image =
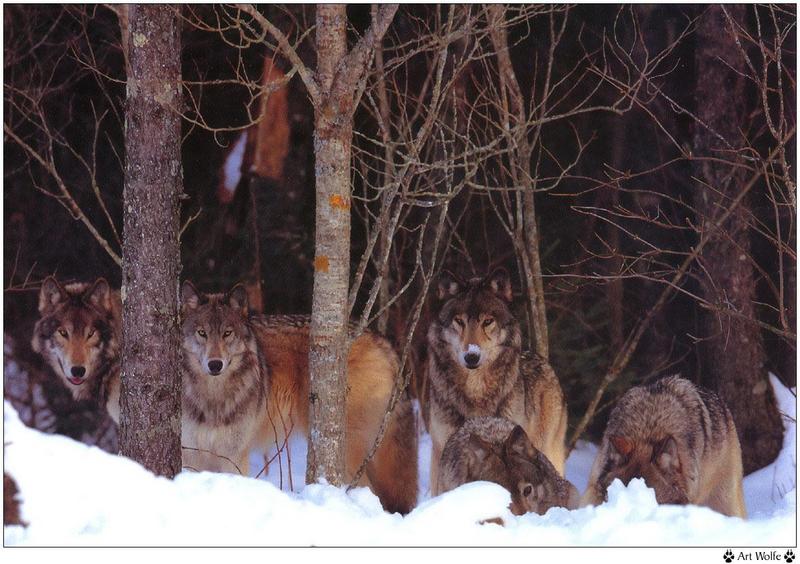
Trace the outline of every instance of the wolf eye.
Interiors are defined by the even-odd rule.
[[[232,334],[232,330],[231,329],[227,329],[229,330],[224,331],[223,336],[223,338],[227,338],[228,337]]]
[[[527,497],[528,496],[532,493],[532,486],[531,484],[527,484],[523,487],[522,492],[523,496]]]
[[[454,320],[454,321],[458,326],[462,328],[465,327],[465,323],[463,319],[459,317],[455,317]]]
[[[198,329],[197,332],[198,336],[202,338],[206,338],[206,332],[202,329]]]
[[[87,335],[87,339],[93,337],[95,333],[95,329],[93,328],[92,328]]]
[[[483,322],[483,327],[488,327],[495,322],[493,318],[486,318]]]
[[[68,334],[66,330],[62,328],[60,328],[59,327],[58,332],[63,338],[68,338]]]

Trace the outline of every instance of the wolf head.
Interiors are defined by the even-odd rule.
[[[470,436],[465,452],[468,462],[468,481],[485,480],[500,484],[512,494],[511,510],[516,516],[531,512],[543,514],[552,507],[578,508],[579,493],[571,483],[560,477],[550,461],[539,451],[535,448],[522,428],[517,425],[501,445],[496,445],[483,439],[475,433]]]
[[[612,434],[608,438],[608,450],[607,467],[602,479],[603,493],[614,479],[619,479],[626,485],[634,478],[643,478],[648,487],[654,489],[659,504],[689,504],[689,487],[687,475],[684,470],[679,451],[678,440],[672,436],[653,437],[644,439]]]
[[[94,388],[93,384],[118,357],[119,337],[121,330],[118,297],[111,292],[105,279],[101,278],[90,284],[80,283],[63,286],[53,277],[48,277],[42,284],[39,297],[39,308],[40,318],[35,325],[32,343],[33,350],[41,355],[65,384],[75,399],[88,399]]]
[[[441,304],[437,317],[443,339],[449,347],[452,358],[463,368],[473,370],[490,363],[504,350],[510,347],[520,348],[519,324],[511,312],[512,291],[508,272],[502,268],[494,271],[484,278],[478,278],[465,282],[453,274],[445,273],[438,280],[437,297]]]
[[[248,324],[248,306],[246,289],[241,284],[237,285],[225,294],[203,294],[198,292],[190,281],[185,281],[182,287],[182,319],[184,361],[188,363],[191,373],[202,373],[213,378],[220,378],[236,371],[252,354],[252,344],[253,337]]]
[[[657,501],[663,504],[687,504],[698,482],[698,452],[703,449],[704,441],[713,440],[704,429],[704,415],[707,411],[694,384],[680,377],[670,376],[648,385],[633,387],[622,396],[610,415],[600,452],[605,454],[598,482],[601,496],[605,497],[608,485],[617,478],[627,485],[633,477],[643,478],[648,486],[655,490]]]

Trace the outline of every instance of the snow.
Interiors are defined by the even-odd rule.
[[[781,502],[788,492],[796,491],[796,394],[784,387],[775,375],[770,374],[770,380],[775,391],[779,410],[783,416],[785,429],[783,447],[776,460],[770,465],[747,476],[744,480],[745,503],[750,517],[761,516],[768,516]]]
[[[181,545],[318,545],[515,545],[534,546],[605,545],[628,546],[678,545],[739,546],[795,546],[796,470],[795,395],[772,378],[786,425],[784,448],[775,463],[745,478],[744,487],[749,516],[746,521],[694,506],[658,506],[653,492],[640,480],[634,480],[626,487],[616,481],[609,489],[609,501],[599,506],[573,510],[553,508],[545,515],[512,516],[507,509],[511,495],[498,485],[484,482],[467,484],[431,500],[429,484],[430,438],[423,434],[420,443],[420,505],[406,517],[384,512],[377,498],[366,487],[349,491],[322,484],[304,485],[305,443],[296,439],[270,464],[268,474],[256,480],[233,475],[185,472],[172,481],[154,476],[134,462],[57,435],[48,435],[26,427],[8,402],[4,405],[5,468],[17,481],[22,496],[22,516],[29,527],[4,527],[5,545],[61,546],[128,545],[166,546]],[[585,488],[596,446],[581,442],[567,461],[566,475],[581,491]],[[265,463],[262,454],[254,453],[251,459],[252,475],[257,475]],[[479,523],[497,516],[503,519],[505,526]],[[289,491],[289,465],[295,491]]]
[[[247,131],[244,131],[238,138],[230,152],[225,159],[223,170],[223,182],[222,186],[227,193],[227,197],[226,201],[230,201],[241,179],[242,173],[242,163],[244,156],[248,135]]]

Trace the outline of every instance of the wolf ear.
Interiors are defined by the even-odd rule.
[[[456,275],[448,271],[443,271],[440,275],[437,282],[437,299],[441,301],[449,298],[461,292],[464,287],[464,282]]]
[[[609,440],[618,453],[624,457],[628,457],[633,450],[634,445],[632,441],[627,438],[622,436],[614,435],[615,436],[610,436]]]
[[[90,289],[84,293],[84,300],[89,304],[102,309],[111,310],[109,298],[110,294],[108,282],[103,278],[98,278]]]
[[[681,467],[677,443],[674,438],[671,436],[653,447],[655,461],[659,468],[666,472],[679,471]]]
[[[496,455],[492,444],[475,434],[471,434],[467,443],[466,453],[468,458],[468,464],[473,473],[479,471],[484,465],[485,461],[491,457]]]
[[[531,460],[535,458],[536,452],[529,438],[521,426],[516,425],[505,441],[504,446],[505,457],[518,456]]]
[[[198,307],[200,299],[199,294],[192,283],[188,280],[185,280],[181,288],[181,305],[184,310],[196,309]]]
[[[40,313],[56,305],[67,297],[66,291],[63,288],[54,277],[50,276],[43,281],[40,291],[39,298],[39,304],[38,308]]]
[[[513,295],[510,276],[507,270],[502,267],[497,268],[488,275],[485,280],[485,284],[496,294],[505,301],[510,303],[513,299]]]
[[[243,284],[239,283],[234,286],[228,293],[226,297],[228,302],[233,308],[240,309],[244,315],[248,315],[248,301],[247,290]]]

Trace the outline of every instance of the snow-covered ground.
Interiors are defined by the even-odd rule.
[[[299,439],[291,443],[289,451],[269,464],[269,473],[256,480],[231,475],[185,472],[172,481],[154,476],[135,463],[60,436],[47,435],[23,426],[10,404],[4,404],[5,468],[17,481],[22,497],[22,516],[29,527],[4,527],[4,545],[145,545],[149,546],[190,545],[515,545],[538,546],[601,545],[632,546],[752,546],[779,547],[796,546],[796,396],[772,378],[786,427],[783,451],[773,464],[745,478],[744,486],[749,519],[729,518],[702,507],[658,506],[653,493],[641,480],[634,480],[627,488],[617,482],[609,489],[609,500],[601,506],[569,511],[556,507],[543,516],[533,514],[517,517],[508,513],[509,494],[499,486],[485,482],[469,484],[431,500],[428,476],[431,440],[424,434],[420,447],[420,505],[406,517],[384,512],[375,496],[365,487],[350,491],[319,484],[304,486],[305,444]],[[566,476],[583,492],[597,447],[581,443],[567,461]],[[250,472],[255,476],[263,466],[264,455],[253,453]],[[478,522],[498,515],[504,519],[506,527]],[[290,469],[295,491],[290,491]]]

